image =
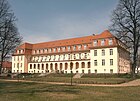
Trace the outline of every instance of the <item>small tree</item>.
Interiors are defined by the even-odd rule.
[[[11,54],[17,46],[18,45],[20,44],[22,38],[21,37],[19,34],[14,22],[16,21],[16,19],[14,15],[10,9],[10,7],[7,1],[8,0],[0,0],[0,72],[1,74],[1,69],[3,64],[2,63],[8,55],[12,55]]]
[[[116,8],[113,12],[112,17],[112,23],[113,23],[111,27],[110,26],[110,30],[115,32],[118,38],[120,39],[128,45],[131,50],[132,67],[131,69],[132,75],[134,78],[135,76],[135,71],[137,62],[138,54],[138,49],[140,45],[140,0],[120,0]]]

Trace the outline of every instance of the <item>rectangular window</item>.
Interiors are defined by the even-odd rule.
[[[95,73],[97,73],[97,69],[95,69]]]
[[[66,47],[61,48],[63,49],[64,52],[66,48]]]
[[[101,46],[104,46],[105,44],[105,40],[103,38],[101,41]]]
[[[113,55],[113,49],[110,49],[110,55]]]
[[[81,50],[81,47],[83,46],[79,45],[78,46],[78,50]]]
[[[97,66],[97,60],[94,60],[94,66]]]
[[[94,50],[94,56],[97,56],[97,50]]]
[[[70,51],[70,46],[68,46],[68,51]]]
[[[53,51],[56,52],[56,48],[54,48]]]
[[[76,50],[76,46],[73,46],[73,50]]]
[[[94,46],[97,46],[97,40],[94,40],[94,44],[93,42]]]
[[[113,59],[110,59],[110,64],[112,67],[113,63]]]
[[[102,66],[105,66],[105,59],[102,59]]]
[[[49,49],[49,52],[52,52],[52,49]]]
[[[19,63],[17,63],[17,68],[19,68]]]
[[[21,62],[20,67],[22,67],[22,63]]]
[[[102,56],[105,56],[105,50],[102,50]]]
[[[111,37],[109,40],[109,45],[112,45],[113,43],[113,41]]]
[[[32,69],[32,64],[30,64],[30,69]]]
[[[87,49],[87,45],[84,45],[84,49]]]
[[[58,49],[58,52],[60,52],[60,46]]]
[[[113,73],[113,69],[110,69],[110,73],[112,74]]]

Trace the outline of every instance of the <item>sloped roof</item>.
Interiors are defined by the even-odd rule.
[[[19,49],[21,48],[25,49],[23,48],[30,49],[39,49],[43,48],[58,47],[72,45],[80,44],[89,43],[96,39],[102,39],[103,38],[116,37],[114,36],[107,30],[106,30],[100,34],[96,35],[84,36],[85,37],[73,38],[61,40],[52,41],[48,42],[38,43],[35,44],[25,43],[18,47]]]

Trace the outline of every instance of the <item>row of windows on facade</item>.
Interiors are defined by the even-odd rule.
[[[103,46],[104,46],[106,41],[108,40],[106,39],[101,39],[101,41],[100,45]],[[108,45],[113,45],[113,41],[112,38],[109,38],[108,41]],[[98,40],[94,40],[93,44],[94,46],[98,46]]]
[[[55,51],[60,52],[62,48],[63,53],[65,50],[66,52],[66,47],[59,47],[57,48],[44,49],[40,50],[34,50],[34,54],[38,53],[39,55],[39,53],[50,52],[57,52]],[[81,50],[82,48],[82,45],[75,45],[73,46],[68,46],[67,48],[69,52],[72,48],[73,50],[74,52],[77,48],[78,46],[78,50]],[[102,39],[101,42],[101,46],[104,46],[105,44],[105,39]],[[98,40],[94,40],[93,44],[95,45],[93,46],[97,46],[98,44]],[[112,39],[113,38],[109,39],[109,45],[112,45],[113,43]],[[84,48],[84,49],[88,49],[87,48],[88,45],[85,44],[84,46],[83,44]]]
[[[44,69],[44,64],[30,64],[30,69],[39,69],[40,71],[40,69],[44,70],[45,68]],[[81,63],[81,68],[86,68],[86,66],[84,62]],[[54,64],[55,70],[58,70],[58,64],[56,63]],[[70,69],[73,69],[74,66],[74,63],[70,63]],[[77,61],[75,64],[76,65],[76,69],[80,68],[79,67],[79,63]],[[68,63],[65,63],[64,66],[65,66],[65,70],[69,69],[68,68]],[[62,70],[63,66],[62,62],[61,64],[60,62],[60,70]],[[53,65],[51,62],[50,67],[50,69],[53,70]],[[87,63],[87,68],[90,68],[90,62]],[[47,63],[46,65],[46,69],[47,71],[49,66]]]
[[[113,49],[110,49],[109,51],[110,55],[113,55]],[[102,56],[105,56],[105,50],[103,48],[102,52]],[[97,50],[94,50],[94,56],[97,56]]]
[[[67,60],[80,59],[87,59],[89,56],[89,54],[85,53],[84,52],[81,56],[81,53],[77,54],[69,54],[60,55],[55,55],[49,56],[49,55],[45,57],[47,58],[48,57],[50,62],[50,60],[56,61],[54,60],[64,60],[69,59]],[[38,60],[39,60],[40,57],[40,61],[41,60],[45,60],[43,58],[43,56],[39,57],[36,58],[39,58],[37,59],[36,60]],[[36,56],[35,58],[34,56],[33,58],[32,56],[31,61],[35,61],[35,60]],[[67,55],[68,55],[68,59],[67,56]],[[57,58],[56,59],[56,57],[57,57]]]
[[[102,59],[102,66],[105,66],[106,62],[105,63],[105,59]],[[97,66],[98,65],[98,61],[96,60],[94,60],[94,66]],[[110,66],[113,66],[113,59],[110,59]]]
[[[48,49],[44,49],[34,50],[34,54],[36,54],[37,52],[37,54],[51,52],[62,52],[60,51],[65,52],[66,51],[66,47],[64,46],[65,47],[52,48]],[[74,52],[77,48],[77,46],[76,45],[72,46],[68,46],[67,49],[68,51],[73,50]],[[81,50],[82,49],[82,45],[79,45],[78,46],[78,50]],[[84,44],[86,45],[83,45],[84,46],[84,50],[87,49],[88,45]]]
[[[15,56],[13,57],[15,62],[16,58],[17,57],[17,61],[19,61],[20,60],[21,62],[23,57],[22,56]]]
[[[67,74],[67,73],[66,69],[65,72],[63,71],[65,70],[61,71],[58,70],[57,72],[65,73]],[[35,69],[34,71],[29,71],[29,73],[36,73]],[[88,71],[88,74],[92,73],[91,72],[90,68]],[[110,69],[110,73],[113,73],[113,69]],[[46,70],[45,72],[48,73],[46,72],[51,72],[53,71]],[[96,68],[94,71],[96,73],[98,73]],[[82,70],[82,73],[85,73],[85,70]],[[77,70],[76,73],[77,73],[81,72]],[[106,69],[104,69],[104,72],[106,72]],[[38,73],[40,73],[39,70]],[[41,72],[44,73],[44,71]],[[70,72],[73,73],[73,71]],[[14,71],[15,71],[15,70],[14,69]]]
[[[17,68],[18,68],[22,67],[22,63],[17,63]],[[16,63],[14,63],[14,69],[16,67]]]

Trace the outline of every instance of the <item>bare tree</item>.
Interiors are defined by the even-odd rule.
[[[21,37],[18,32],[17,27],[16,27],[14,22],[16,21],[16,17],[15,17],[13,12],[11,11],[10,6],[7,0],[0,0],[0,72],[1,74],[2,63],[8,55],[12,55],[11,54],[17,46],[18,45],[20,44],[22,38]]]
[[[133,77],[135,77],[135,71],[137,62],[138,54],[138,49],[140,45],[140,0],[120,0],[116,8],[113,12],[112,17],[112,27],[111,25],[110,30],[115,32],[118,38],[120,39],[128,45],[131,50],[132,65],[131,72]]]

